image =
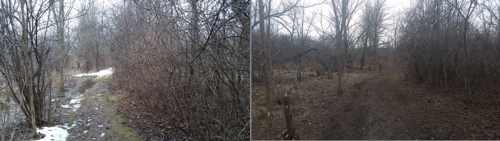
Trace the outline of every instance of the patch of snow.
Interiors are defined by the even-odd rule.
[[[105,133],[101,133],[100,137],[104,137],[105,135]]]
[[[76,112],[76,110],[80,108],[81,106],[81,104],[79,104],[83,98],[81,95],[77,97],[76,98],[71,100],[69,104],[63,105],[60,106],[67,109],[69,108],[73,108],[71,109]]]
[[[69,134],[67,130],[72,128],[76,125],[73,124],[73,126],[68,126],[68,123],[63,124],[65,125],[58,125],[50,127],[42,127],[37,129],[39,133],[45,134],[45,137],[41,139],[37,140],[40,141],[65,141]]]
[[[69,108],[71,106],[69,105],[61,105],[61,107],[65,108]]]
[[[70,103],[70,104],[79,103],[81,103],[79,102],[83,99],[81,95],[77,97],[76,98],[71,100]]]
[[[65,105],[61,105],[61,107],[68,109],[66,108],[72,108],[72,111],[75,111],[81,107],[81,104],[79,104],[83,98],[81,95],[77,97],[76,98],[71,100],[69,104]]]
[[[77,104],[73,105],[73,111],[76,112],[76,110],[80,108],[81,106],[81,104]]]
[[[112,68],[106,68],[108,69],[101,70],[98,72],[91,73],[87,73],[72,75],[74,77],[78,77],[93,76],[97,76],[97,78],[103,77],[104,76],[111,75],[114,71],[114,69]]]
[[[83,131],[84,135],[85,134],[89,131]]]

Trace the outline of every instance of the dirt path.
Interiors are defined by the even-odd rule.
[[[65,87],[66,91],[64,96],[54,96],[53,105],[54,112],[52,114],[54,122],[39,129],[44,135],[43,140],[57,140],[80,141],[94,140],[103,141],[125,140],[129,141],[152,140],[177,140],[178,136],[171,130],[164,127],[159,129],[155,128],[140,128],[134,127],[138,121],[134,121],[130,116],[138,116],[129,113],[129,109],[125,109],[120,103],[120,99],[118,95],[111,93],[108,83],[112,76],[105,76],[100,78],[92,77],[67,77]],[[0,130],[9,134],[3,134],[4,139],[10,139],[10,133],[15,133],[12,140],[31,140],[31,134],[30,129],[21,119],[18,123],[11,124]],[[143,126],[150,127],[148,125]]]
[[[365,131],[363,135],[363,139],[410,139],[407,133],[408,131],[406,127],[401,118],[400,112],[399,112],[393,107],[398,107],[402,106],[390,102],[399,100],[390,98],[394,98],[388,95],[397,95],[400,93],[394,91],[381,90],[385,87],[379,85],[383,82],[372,81],[362,90],[361,94],[366,96],[360,96],[364,97],[364,101],[363,105],[368,109],[365,116],[365,127],[361,128]],[[376,77],[375,79],[381,79]]]
[[[77,141],[90,140],[141,140],[141,136],[136,132],[126,125],[123,119],[119,114],[118,97],[112,94],[109,90],[108,82],[110,77],[108,76],[96,79],[95,77],[73,77],[69,78],[70,85],[67,86],[68,92],[65,100],[62,104],[68,106],[63,107],[61,111],[62,114],[60,123],[69,123],[68,126],[72,128],[67,130],[69,134],[67,140]]]
[[[378,75],[366,79],[351,86],[358,90],[347,96],[343,96],[342,100],[349,101],[342,106],[340,112],[333,113],[329,118],[330,122],[321,139],[362,139],[366,140],[379,139],[410,139],[408,135],[406,134],[408,131],[399,114],[393,107],[401,106],[399,105],[395,105],[390,101],[395,101],[390,95],[396,94],[396,92],[384,90],[382,84],[387,84],[380,81],[386,81]],[[331,131],[332,133],[327,133]]]

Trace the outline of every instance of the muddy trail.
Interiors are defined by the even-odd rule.
[[[132,117],[139,116],[134,114],[128,109],[121,104],[120,96],[111,92],[109,82],[112,78],[112,75],[106,75],[98,77],[94,76],[86,76],[82,75],[78,76],[67,76],[65,82],[65,91],[64,95],[52,95],[52,106],[53,112],[51,115],[51,123],[47,124],[42,127],[38,127],[37,131],[43,135],[41,140],[74,141],[85,141],[89,140],[108,141],[118,141],[125,140],[129,141],[152,140],[176,140],[180,138],[177,132],[170,131],[170,129],[161,129],[143,128],[137,127],[137,121]],[[2,134],[3,139],[12,140],[32,140],[32,134],[28,125],[22,120],[23,116],[19,113],[13,113],[13,115],[21,120],[11,121],[0,130]],[[164,131],[159,133],[151,131]]]
[[[77,87],[79,92],[72,96],[73,99],[81,98],[81,107],[77,109],[62,111],[66,112],[64,120],[69,123],[73,123],[72,128],[68,129],[69,135],[67,140],[81,141],[88,140],[141,140],[141,136],[131,128],[126,125],[126,123],[119,113],[118,97],[110,92],[107,82],[110,79],[106,77],[96,79],[92,77],[86,78],[74,78],[78,84],[78,81],[81,85]]]
[[[405,124],[401,118],[401,112],[394,108],[402,106],[390,101],[395,101],[393,95],[399,95],[399,92],[392,90],[384,89],[385,87],[381,81],[387,81],[381,75],[377,75],[366,79],[366,80],[356,83],[352,87],[356,90],[348,96],[345,95],[347,103],[341,106],[339,112],[335,112],[328,117],[329,121],[321,139],[359,139],[368,140],[391,139],[411,139],[408,134],[408,130]]]

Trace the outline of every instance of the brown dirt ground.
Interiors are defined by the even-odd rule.
[[[478,102],[472,105],[467,105],[462,102],[460,94],[452,90],[445,91],[440,89],[433,89],[421,84],[415,84],[403,79],[402,73],[393,69],[379,73],[375,71],[362,71],[358,70],[345,74],[344,83],[344,95],[337,95],[336,78],[330,79],[314,76],[312,71],[306,71],[304,80],[298,83],[298,89],[290,94],[293,120],[296,132],[300,139],[316,140],[329,139],[496,139],[500,139],[500,107],[494,102]],[[265,107],[263,91],[262,87],[254,84],[252,90],[252,139],[265,139]],[[279,100],[286,91],[293,87],[295,72],[284,70],[277,70],[275,75],[281,79],[276,79],[276,91],[278,95],[272,96]],[[273,139],[281,139],[281,134],[285,127],[283,106],[277,102],[272,106],[273,120]]]

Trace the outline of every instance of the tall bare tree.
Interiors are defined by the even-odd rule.
[[[266,111],[266,129],[267,137],[268,139],[272,139],[273,132],[272,131],[272,114],[271,110],[272,100],[272,94],[273,92],[270,85],[270,76],[271,76],[269,71],[273,71],[271,69],[270,59],[271,60],[270,56],[267,51],[268,51],[267,44],[267,36],[265,28],[264,7],[264,2],[263,0],[259,0],[259,31],[260,49],[260,53],[259,53],[262,58],[261,63],[262,68],[263,66],[262,73],[262,81],[264,82],[265,92],[267,102]]]
[[[29,55],[28,54],[29,50],[28,35],[27,30],[28,30],[26,17],[25,12],[26,0],[22,0],[24,1],[21,1],[21,15],[22,21],[21,26],[22,24],[22,38],[24,57],[24,66],[25,71],[24,71],[26,78],[26,82],[28,90],[30,110],[30,114],[31,124],[33,136],[34,138],[38,138],[39,136],[36,129],[36,123],[35,116],[36,118],[35,107],[33,89],[33,80],[32,75],[33,77],[31,66],[31,60]]]
[[[470,26],[470,18],[472,15],[478,4],[477,0],[468,0],[470,1],[462,0],[447,0],[446,2],[449,4],[456,10],[463,21],[463,26],[462,24],[463,29],[462,34],[462,46],[464,51],[465,57],[465,62],[466,64],[464,69],[465,73],[464,78],[465,89],[466,89],[468,94],[472,94],[470,88],[470,84],[468,78],[470,74],[466,71],[468,71],[469,60],[468,41],[467,34],[469,30]],[[472,97],[473,99],[473,94]]]
[[[338,88],[337,92],[339,95],[343,95],[342,83],[342,79],[344,68],[344,63],[348,55],[348,50],[350,41],[348,32],[350,27],[350,22],[352,19],[352,17],[358,9],[361,4],[361,1],[342,0],[340,1],[332,0],[331,3],[333,10],[332,22],[335,30],[335,34],[334,39],[337,56],[338,74],[337,72],[338,80]]]
[[[64,96],[64,83],[65,83],[64,79],[65,53],[64,39],[65,25],[65,21],[64,4],[64,0],[60,0],[59,3],[59,11],[58,15],[56,19],[58,42],[59,50],[60,48],[59,55],[59,94],[60,96]]]
[[[386,1],[384,0],[377,0],[373,1],[366,1],[362,17],[362,29],[363,37],[362,35],[363,48],[362,55],[360,63],[361,65],[361,69],[363,69],[365,64],[366,52],[367,48],[371,48],[373,52],[373,59],[376,65],[377,64],[378,64],[377,56],[377,52],[376,52],[378,47],[380,38],[384,28],[383,27],[383,23],[385,20],[386,14],[384,5]]]

